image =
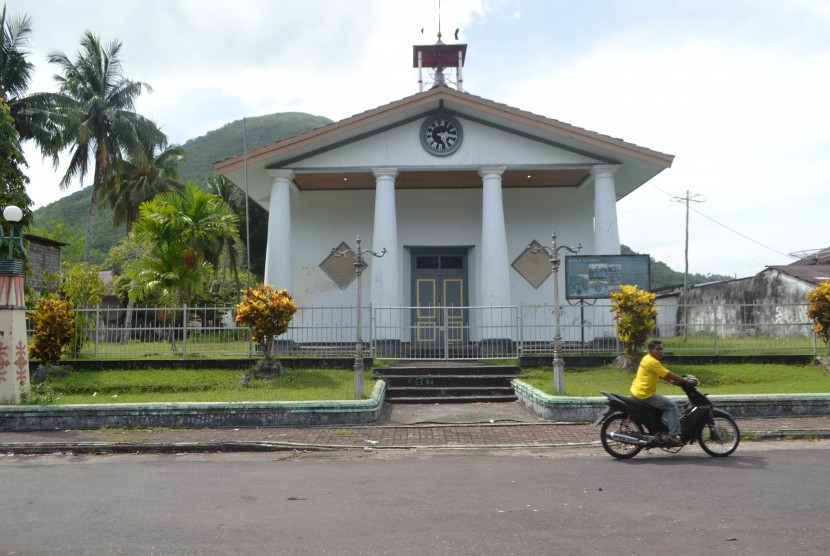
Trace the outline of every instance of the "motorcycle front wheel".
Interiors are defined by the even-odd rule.
[[[704,424],[701,428],[698,434],[698,440],[701,447],[708,454],[715,457],[724,457],[730,455],[737,449],[740,439],[740,432],[738,426],[731,418],[724,416],[713,416],[713,424]]]
[[[644,430],[640,424],[629,417],[620,413],[618,413],[608,418],[602,425],[600,434],[603,447],[608,454],[617,459],[628,459],[634,457],[641,451],[643,447],[618,441],[608,437],[608,433],[612,432],[622,434],[643,434]]]

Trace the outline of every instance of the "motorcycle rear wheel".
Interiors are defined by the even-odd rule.
[[[640,424],[629,417],[621,413],[617,413],[608,418],[603,424],[600,432],[601,442],[606,452],[613,457],[619,459],[629,459],[636,456],[644,447],[617,441],[608,437],[608,432],[616,432],[622,434],[644,434],[644,429]]]
[[[740,432],[738,426],[731,418],[722,415],[713,417],[714,425],[703,424],[698,434],[698,441],[702,449],[711,456],[716,457],[725,457],[733,453],[737,448],[740,441]]]

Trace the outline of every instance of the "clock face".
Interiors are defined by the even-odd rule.
[[[449,116],[434,116],[426,119],[421,127],[421,141],[423,146],[429,153],[439,156],[444,156],[452,154],[460,147],[462,139],[462,132],[460,124],[456,119]]]

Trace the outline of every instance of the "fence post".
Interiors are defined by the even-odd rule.
[[[517,346],[516,353],[517,357],[521,357],[523,350],[523,338],[524,334],[523,317],[523,312],[524,304],[520,303],[517,308]]]
[[[715,356],[719,355],[718,350],[718,319],[717,315],[718,313],[717,306],[714,311],[714,352]]]
[[[100,304],[96,306],[94,326],[95,325],[94,355],[97,360],[99,349],[98,351],[99,345],[99,333],[100,311]]]
[[[448,313],[448,309],[445,305],[442,308],[443,333],[444,341],[444,360],[447,361],[449,360],[449,348]]]
[[[185,302],[183,305],[183,313],[182,326],[183,330],[182,345],[182,359],[185,360],[186,358],[187,333],[188,313],[188,307]]]

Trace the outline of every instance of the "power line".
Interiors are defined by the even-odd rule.
[[[782,253],[782,252],[748,236],[720,222],[697,209],[690,207],[687,209],[693,211],[706,219],[739,236],[759,246],[778,254],[793,259],[797,259],[790,254]],[[674,201],[677,196],[672,195],[653,184],[649,184],[653,187]]]

